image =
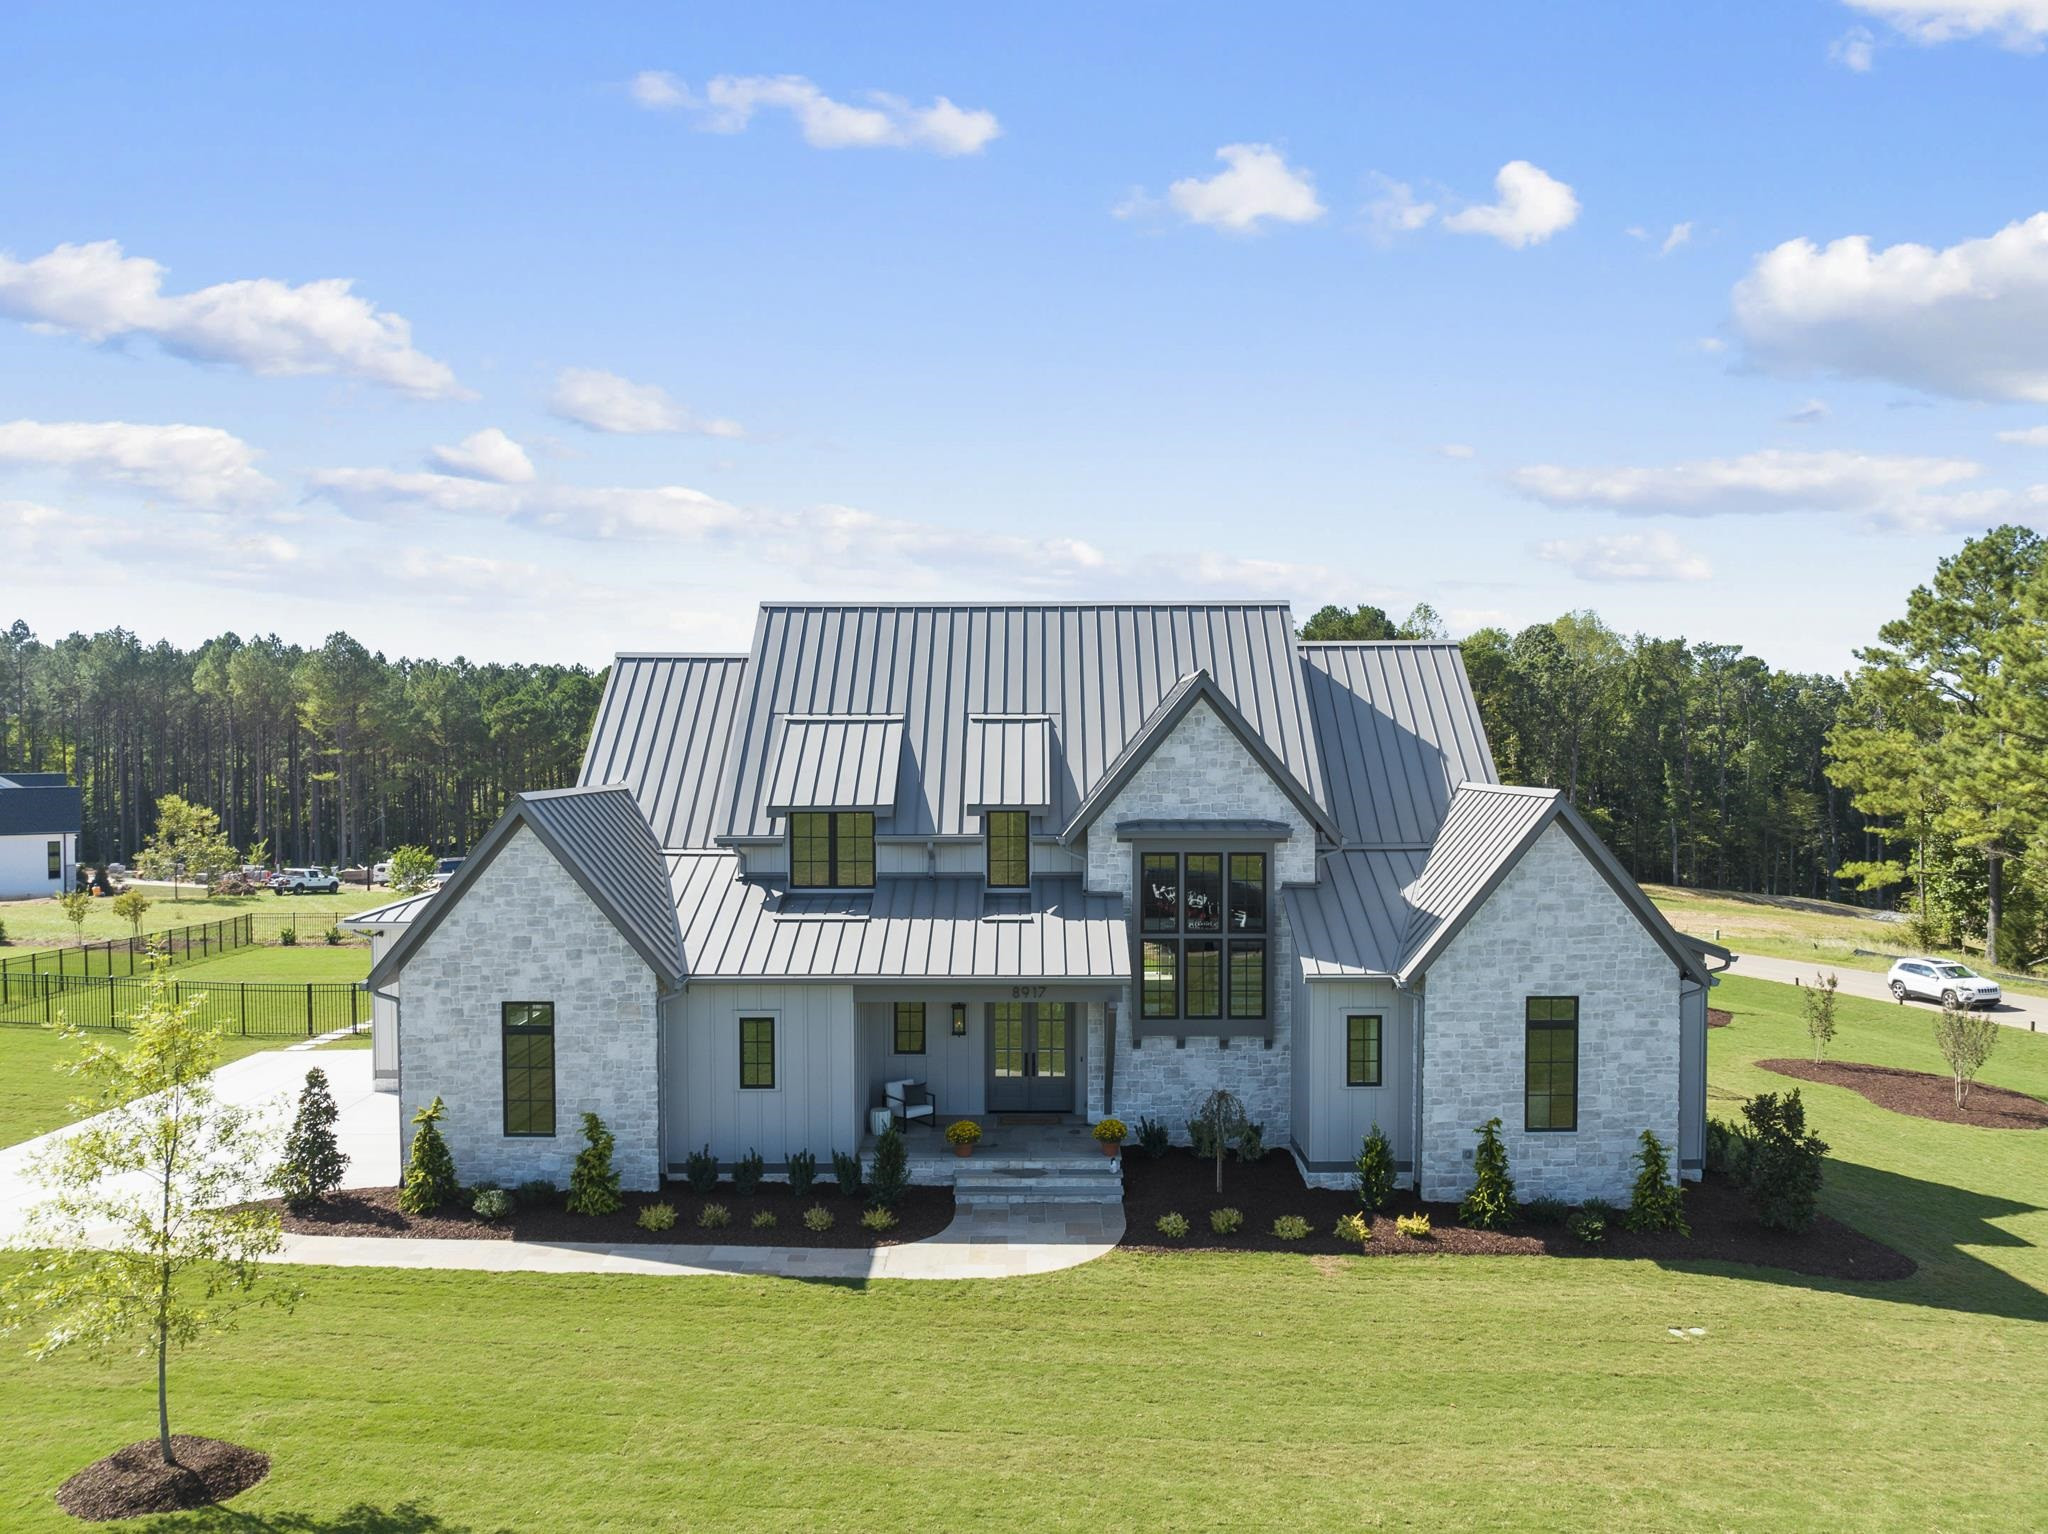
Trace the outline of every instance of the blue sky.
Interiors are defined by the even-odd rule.
[[[1264,596],[1438,606],[1458,631],[1592,606],[1621,628],[1739,643],[1779,664],[1836,671],[1960,538],[2002,519],[2048,523],[2048,0],[1818,0],[1773,5],[1375,8],[815,6],[415,7],[11,7],[0,27],[0,622],[20,614],[46,635],[114,620],[186,643],[227,626],[313,643],[340,626],[387,652],[600,662],[617,648],[744,648],[759,599]]]

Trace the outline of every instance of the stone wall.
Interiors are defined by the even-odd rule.
[[[488,1179],[508,1185],[545,1177],[563,1186],[582,1144],[581,1113],[596,1111],[617,1138],[616,1164],[627,1189],[652,1189],[659,1184],[657,983],[644,961],[530,830],[521,826],[408,960],[398,980],[401,1134],[409,1145],[412,1112],[438,1095],[444,1100],[443,1130],[464,1183]],[[550,1138],[507,1137],[503,1131],[501,1004],[507,1001],[551,1001],[555,1004],[556,1134]]]
[[[1678,968],[1559,824],[1552,824],[1429,969],[1424,985],[1422,1123],[1419,1136],[1423,1194],[1430,1199],[1457,1199],[1471,1186],[1476,1126],[1498,1115],[1519,1197],[1627,1200],[1640,1133],[1653,1129],[1675,1158],[1679,1123],[1680,1009]],[[1525,999],[1535,994],[1579,997],[1578,1127],[1574,1132],[1525,1131]]]

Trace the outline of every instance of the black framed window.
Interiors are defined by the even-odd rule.
[[[821,888],[870,888],[875,881],[874,814],[868,811],[805,811],[790,814],[791,876],[793,886]]]
[[[744,1016],[739,1019],[740,1070],[740,1088],[756,1090],[773,1090],[776,1085],[775,1034],[776,1020],[771,1016]]]
[[[1383,1018],[1377,1014],[1354,1014],[1347,1017],[1346,1060],[1346,1085],[1352,1087],[1369,1087],[1382,1085],[1382,1040]]]
[[[1531,997],[1526,999],[1525,1129],[1532,1132],[1560,1132],[1576,1130],[1578,1047],[1578,999],[1574,997]]]
[[[923,1002],[897,1002],[894,1007],[893,1053],[900,1054],[926,1054],[926,1010]]]
[[[1007,811],[987,811],[984,816],[987,845],[987,882],[991,887],[1004,888],[1028,887],[1030,880],[1029,812]]]
[[[1138,855],[1136,900],[1141,972],[1140,1017],[1147,1020],[1262,1021],[1267,1017],[1269,986],[1267,971],[1268,857],[1264,852],[1143,851]]]
[[[62,840],[50,840],[47,844],[47,877],[51,880],[62,880]]]
[[[501,1008],[503,1068],[504,1132],[509,1137],[551,1137],[556,1133],[554,1004],[550,1002],[505,1002]]]

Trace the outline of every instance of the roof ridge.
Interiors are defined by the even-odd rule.
[[[674,660],[731,661],[744,662],[750,658],[750,652],[661,651],[657,650],[624,650],[614,652],[613,661],[632,660]]]
[[[1312,640],[1297,638],[1296,645],[1302,649],[1369,648],[1430,648],[1461,649],[1461,641],[1447,639],[1401,639],[1357,640],[1344,639],[1332,640]]]
[[[1468,780],[1458,785],[1456,792],[1474,791],[1544,798],[1563,798],[1563,790],[1553,787],[1492,783],[1487,783],[1475,780]]]
[[[1204,610],[1224,608],[1255,610],[1291,610],[1292,603],[1284,599],[1223,598],[1219,599],[1125,599],[1094,601],[937,601],[927,602],[903,601],[840,602],[832,601],[762,601],[758,607],[761,612],[809,611],[1107,611],[1142,609],[1173,609]]]
[[[518,791],[514,799],[529,801],[608,792],[623,792],[632,795],[631,785],[621,782],[611,782],[599,784],[584,784],[552,789]]]

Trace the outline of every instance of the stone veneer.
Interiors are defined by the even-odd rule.
[[[544,1177],[564,1187],[582,1144],[581,1113],[597,1112],[617,1139],[615,1162],[625,1188],[646,1190],[659,1186],[657,981],[646,963],[532,832],[521,825],[405,964],[398,981],[401,1133],[409,1146],[413,1112],[439,1094],[445,1107],[442,1129],[463,1182],[493,1180],[506,1185]],[[550,1138],[508,1137],[503,1133],[501,1003],[546,1000],[555,1002],[556,1134]]]
[[[1498,1115],[1519,1197],[1552,1196],[1576,1202],[1592,1196],[1627,1203],[1641,1131],[1654,1130],[1675,1160],[1679,1126],[1680,1006],[1678,968],[1560,825],[1553,822],[1429,969],[1424,984],[1422,1124],[1418,1135],[1423,1194],[1434,1201],[1460,1197],[1470,1186],[1477,1125]],[[1531,995],[1576,995],[1579,999],[1578,1128],[1572,1132],[1527,1132],[1524,1126],[1524,1002]]]
[[[1221,1085],[1241,1096],[1252,1119],[1262,1123],[1267,1146],[1284,1146],[1290,1137],[1292,1093],[1290,1058],[1294,956],[1280,885],[1315,880],[1315,827],[1210,705],[1200,701],[1157,747],[1087,832],[1088,888],[1123,895],[1128,921],[1133,899],[1131,845],[1117,839],[1116,826],[1122,819],[1261,818],[1288,824],[1293,834],[1274,848],[1269,962],[1273,1039],[1188,1036],[1179,1046],[1173,1037],[1133,1040],[1130,1021],[1136,1016],[1136,986],[1118,1009],[1112,1094],[1114,1113],[1135,1131],[1139,1117],[1149,1116],[1166,1123],[1176,1143],[1187,1143],[1186,1122],[1201,1096]]]

